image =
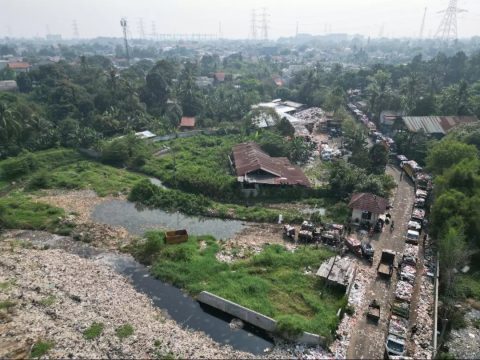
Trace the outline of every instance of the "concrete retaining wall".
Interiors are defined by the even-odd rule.
[[[264,315],[227,300],[205,291],[202,291],[197,298],[198,301],[206,304],[223,311],[237,318],[254,325],[264,330],[271,332],[275,331],[277,324],[277,322],[273,319]]]
[[[277,321],[271,318],[247,308],[235,303],[210,293],[205,291],[203,291],[198,295],[197,300],[208,305],[225,312],[235,317],[258,327],[266,331],[273,333],[277,327]],[[297,342],[309,345],[326,345],[326,339],[318,335],[306,332],[303,332],[300,336],[293,340]]]

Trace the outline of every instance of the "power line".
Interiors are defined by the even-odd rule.
[[[427,7],[425,7],[424,13],[421,25],[419,34],[419,38],[422,39],[423,37],[425,27],[425,23],[427,12]]]
[[[250,27],[250,36],[251,40],[256,40],[257,38],[257,16],[255,8],[254,10],[253,8],[251,12]]]

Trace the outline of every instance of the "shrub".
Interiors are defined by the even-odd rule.
[[[30,190],[42,189],[46,189],[49,188],[49,175],[47,171],[45,170],[41,170],[31,178],[26,187]]]
[[[2,177],[8,180],[12,180],[29,173],[38,167],[38,163],[35,158],[32,154],[25,155],[9,159],[1,162],[0,168]]]
[[[116,329],[115,332],[116,334],[121,340],[130,336],[133,335],[134,331],[134,328],[129,324],[124,324]]]
[[[46,354],[54,345],[53,342],[47,341],[37,341],[33,346],[31,350],[30,357],[31,358],[39,358]]]
[[[13,302],[8,300],[4,300],[6,301],[0,301],[0,309],[7,309],[7,310],[15,306],[15,302]]]
[[[103,323],[98,323],[94,322],[90,327],[86,329],[83,333],[84,338],[88,340],[92,340],[98,337],[102,334],[104,327]]]
[[[288,337],[296,337],[302,333],[302,320],[295,315],[285,315],[277,317],[278,319],[276,331],[280,334],[286,335]]]

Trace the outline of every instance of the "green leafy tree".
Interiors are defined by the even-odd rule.
[[[453,140],[448,139],[434,144],[429,152],[426,160],[428,168],[433,174],[442,174],[446,168],[447,169],[465,159],[474,159],[478,157],[478,151],[475,146],[466,144]]]

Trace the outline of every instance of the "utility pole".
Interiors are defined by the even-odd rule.
[[[127,30],[128,32],[127,24],[127,20],[124,18],[122,18],[120,22],[123,31],[125,50],[128,64],[130,64],[130,57],[128,41],[127,36]]]
[[[467,10],[459,9],[457,6],[458,0],[450,0],[449,4],[447,9],[440,12],[445,14],[436,33],[435,38],[442,40],[440,41],[448,42],[457,40],[458,38],[457,17],[457,13],[467,12]]]
[[[254,10],[253,8],[251,12],[250,31],[250,37],[252,40],[256,40],[257,38],[257,16],[255,8]]]
[[[269,21],[268,19],[269,15],[266,8],[263,8],[262,11],[261,30],[262,39],[264,40],[268,40]]]
[[[73,35],[75,39],[79,39],[80,35],[79,37],[79,32],[78,25],[76,20],[73,20],[72,26],[73,30]]]
[[[420,29],[419,38],[422,39],[423,39],[424,30],[425,26],[425,22],[427,13],[427,9],[429,8],[425,7],[424,13]]]

